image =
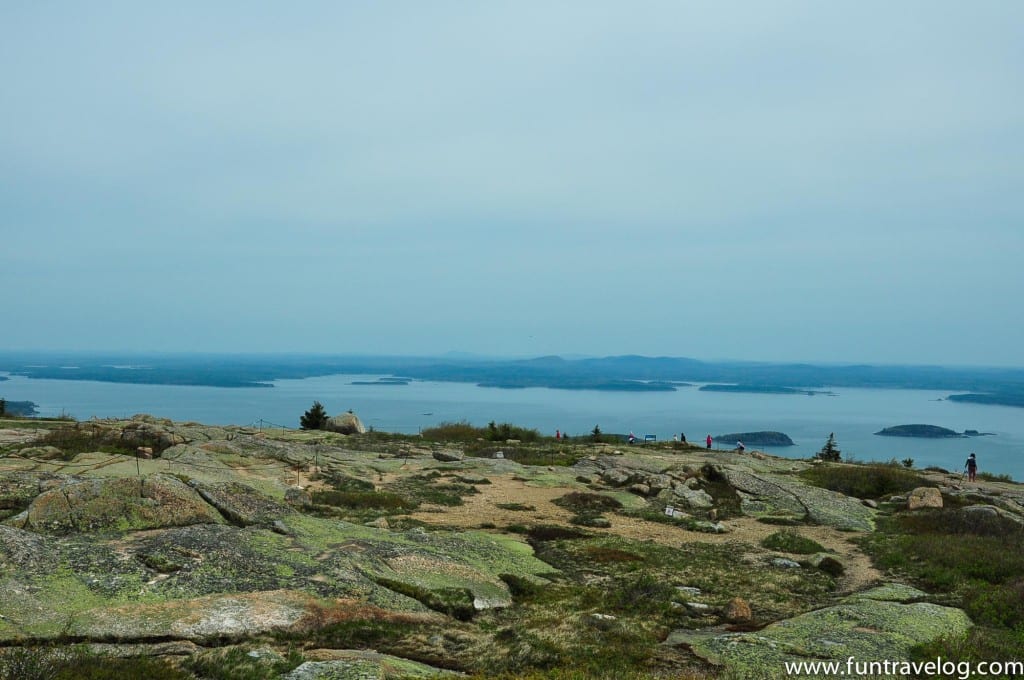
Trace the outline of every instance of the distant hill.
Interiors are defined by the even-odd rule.
[[[30,378],[66,380],[90,380],[119,383],[217,386],[222,387],[272,387],[272,381],[341,374],[405,376],[412,379],[470,383],[507,388],[536,387],[570,389],[634,391],[670,391],[685,383],[717,383],[708,390],[773,394],[807,394],[826,387],[897,388],[960,391],[970,394],[952,394],[950,400],[1001,404],[1024,407],[1024,369],[948,368],[933,366],[898,366],[779,364],[751,362],[706,362],[689,358],[628,355],[577,359],[549,356],[526,359],[320,355],[308,354],[221,355],[205,354],[113,354],[18,352],[0,352],[0,371]]]
[[[933,425],[917,424],[909,424],[885,428],[873,434],[882,436],[901,437],[928,438],[952,438],[965,436],[953,430]]]
[[[795,444],[790,437],[784,433],[773,431],[758,431],[754,432],[734,433],[716,435],[715,441],[723,442],[727,444],[731,444],[737,441],[742,441],[745,445],[768,446],[791,446]]]

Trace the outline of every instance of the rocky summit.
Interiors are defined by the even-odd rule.
[[[135,419],[73,422],[9,419],[0,458],[0,680],[30,669],[70,663],[150,677],[378,678],[479,677],[785,678],[785,662],[827,659],[909,659],[946,641],[1001,629],[954,584],[955,564],[941,578],[921,567],[933,559],[919,540],[931,532],[1005,539],[1024,527],[1024,492],[1006,479],[964,485],[958,476],[885,465],[825,463],[667,443],[631,448],[581,440],[456,441],[372,432],[273,430],[207,426],[136,415]],[[993,575],[992,588],[1012,588],[1019,574]],[[901,550],[921,555],[901,562]],[[921,507],[922,494],[937,501]]]

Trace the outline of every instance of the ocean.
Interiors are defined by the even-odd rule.
[[[797,395],[703,392],[696,386],[679,388],[676,392],[616,392],[536,388],[514,389],[484,388],[468,383],[413,381],[406,385],[352,385],[354,381],[375,381],[377,375],[336,375],[295,380],[276,380],[271,388],[227,388],[192,386],[140,385],[11,377],[0,383],[0,395],[10,400],[37,402],[44,417],[65,413],[81,420],[93,417],[126,417],[138,413],[216,424],[298,427],[299,416],[317,399],[333,415],[351,409],[369,426],[381,431],[412,433],[443,422],[465,421],[481,426],[492,420],[534,428],[552,436],[556,429],[574,436],[586,435],[597,425],[605,433],[635,433],[640,439],[649,434],[663,441],[684,432],[688,440],[700,442],[709,434],[765,430],[781,431],[795,440],[795,447],[760,447],[772,454],[800,458],[812,456],[833,432],[843,455],[861,461],[913,458],[916,467],[937,466],[960,472],[969,452],[977,452],[981,471],[1024,479],[1024,409],[946,401],[947,391],[826,387],[833,394]],[[904,424],[931,424],[959,431],[970,429],[993,434],[980,437],[948,439],[888,438],[872,434],[882,428]],[[736,442],[716,442],[715,447],[731,448]]]

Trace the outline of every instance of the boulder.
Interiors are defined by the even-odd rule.
[[[342,434],[364,434],[367,430],[359,418],[352,411],[329,418],[323,429]]]
[[[680,486],[674,490],[674,494],[676,502],[691,509],[710,509],[714,504],[714,499],[702,489],[692,489],[687,486]]]
[[[941,494],[937,488],[929,487],[918,487],[911,491],[907,499],[907,510],[914,510],[922,508],[939,508],[943,507],[943,502]]]
[[[845,572],[845,567],[835,556],[825,553],[818,553],[807,558],[806,563],[812,567],[820,570],[832,576],[837,577],[841,575]]]
[[[309,508],[313,503],[310,493],[304,488],[296,486],[290,486],[285,492],[284,501],[293,507],[304,508]]]
[[[753,615],[750,606],[744,599],[737,597],[733,597],[727,604],[723,612],[723,617],[728,621],[732,623],[742,623],[752,621]]]
[[[463,453],[458,451],[434,451],[432,455],[434,459],[443,462],[459,462],[463,461],[465,457]]]

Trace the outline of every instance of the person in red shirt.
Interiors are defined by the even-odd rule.
[[[709,451],[712,447],[712,436],[708,433],[706,440],[706,446]]]

